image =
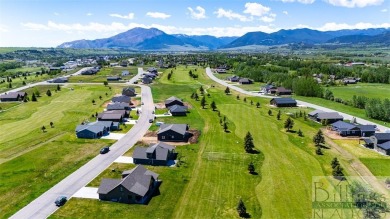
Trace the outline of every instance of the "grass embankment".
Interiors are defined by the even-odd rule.
[[[181,123],[188,123],[193,128],[201,130],[201,136],[198,144],[179,146],[177,150],[184,161],[184,166],[170,168],[166,167],[148,167],[160,174],[163,183],[160,188],[160,194],[152,199],[148,205],[129,205],[83,199],[72,199],[51,217],[56,218],[66,218],[83,217],[89,218],[104,217],[123,217],[130,216],[136,218],[238,218],[236,207],[240,197],[244,202],[248,212],[252,218],[311,218],[312,202],[312,178],[316,176],[326,176],[331,175],[330,161],[334,157],[339,155],[336,149],[323,149],[325,155],[319,156],[314,153],[315,148],[312,143],[312,136],[317,132],[319,124],[309,121],[305,121],[301,118],[295,120],[294,131],[301,129],[305,137],[300,137],[295,133],[283,130],[283,123],[291,109],[282,109],[281,121],[276,119],[277,109],[268,107],[268,99],[249,97],[244,104],[242,94],[240,100],[236,100],[236,93],[229,95],[224,94],[224,88],[210,81],[204,73],[198,67],[199,80],[194,80],[187,76],[190,68],[193,72],[195,67],[187,68],[179,66],[173,73],[171,80],[167,80],[166,74],[152,86],[155,102],[161,102],[166,98],[173,95],[183,99],[191,105],[190,112],[187,117],[177,117],[157,118],[158,121]],[[191,93],[202,85],[211,96],[206,98],[208,105],[214,100],[221,115],[227,117],[229,132],[224,132],[219,122],[218,112],[212,111],[209,107],[202,109],[199,102],[190,98]],[[243,140],[247,131],[251,131],[258,154],[246,154],[243,147]],[[90,184],[96,186],[102,177],[114,177],[119,178],[119,174],[111,172],[112,167],[119,170],[130,169],[132,165],[115,164]],[[348,161],[340,158],[341,163],[347,175],[358,175],[348,165]],[[257,175],[249,175],[247,168],[250,162],[254,162]],[[261,108],[250,104],[250,100],[261,102]],[[267,115],[270,108],[273,112],[273,116]],[[337,184],[336,180],[331,179],[330,183]],[[291,112],[298,111],[294,108]],[[165,73],[170,72],[169,68]]]
[[[89,83],[87,82],[94,83],[102,83],[105,81],[107,81],[107,77],[110,76],[118,76],[122,78],[122,80],[118,81],[109,81],[109,83],[116,83],[126,81],[130,79],[136,74],[138,73],[138,68],[136,67],[105,67],[100,70],[97,74],[93,75],[81,75],[73,76],[69,78],[69,82],[74,83],[82,82],[85,83]],[[126,76],[121,76],[122,71],[127,71],[125,70],[129,71],[130,74]]]
[[[58,92],[54,92],[54,86],[43,86],[37,87],[42,96],[35,102],[22,103],[0,113],[0,126],[2,130],[0,140],[0,194],[1,218],[9,217],[18,210],[84,164],[93,157],[97,155],[100,148],[105,145],[112,144],[113,140],[89,140],[77,139],[74,133],[75,127],[84,120],[91,120],[91,114],[103,110],[102,104],[109,100],[114,93],[120,92],[120,88],[113,87],[111,91],[103,85],[99,86],[72,86],[74,90],[64,87]],[[49,98],[45,93],[47,89],[51,89],[53,95]],[[45,133],[41,129],[42,125],[46,127]],[[50,126],[50,122],[54,123],[53,129]],[[95,105],[91,104],[93,100],[97,101]],[[33,89],[26,91],[31,94]],[[100,101],[99,96],[104,97]]]

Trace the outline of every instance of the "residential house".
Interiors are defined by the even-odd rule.
[[[157,68],[153,67],[151,67],[147,69],[148,72],[156,75],[158,74]]]
[[[176,105],[172,105],[174,106],[169,107],[169,111],[172,115],[173,116],[186,116],[186,114],[188,110],[186,106]]]
[[[188,132],[187,131],[189,128],[187,124],[161,124],[159,130],[157,134],[157,137],[159,141],[179,142],[187,142],[189,137],[190,137]]]
[[[122,91],[122,95],[133,97],[136,96],[135,88],[133,87],[125,87],[127,88],[123,88]]]
[[[252,84],[253,82],[253,80],[246,78],[240,78],[238,82],[240,83],[238,84]]]
[[[120,66],[125,67],[129,66],[128,65],[128,64],[127,60],[123,60],[120,62]]]
[[[64,83],[68,82],[68,78],[66,77],[59,77],[61,78],[57,78],[52,80],[47,81],[50,83]]]
[[[292,94],[292,90],[284,88],[285,87],[277,87],[276,90],[276,95],[290,95]]]
[[[106,111],[117,110],[126,110],[131,111],[131,108],[129,104],[124,102],[116,102],[114,103],[108,104],[106,108],[108,110]]]
[[[375,133],[374,135],[368,138],[364,138],[365,146],[377,150],[377,151],[386,155],[390,155],[390,133]]]
[[[121,76],[128,76],[130,74],[129,71],[125,70],[126,71],[122,71]]]
[[[103,178],[97,192],[99,195],[99,199],[103,201],[109,201],[132,204],[144,204],[148,202],[153,195],[154,191],[158,188],[159,184],[158,176],[159,175],[147,169],[141,165],[137,165],[136,167],[130,170],[122,172],[122,179],[111,179]]]
[[[119,123],[123,122],[124,118],[123,114],[119,113],[107,113],[109,112],[113,112],[111,111],[107,111],[103,113],[99,113],[97,118],[99,122],[100,121],[108,121],[119,122]]]
[[[319,110],[315,110],[313,111],[309,113],[308,112],[308,117],[313,120],[317,121],[317,117],[318,113],[322,113],[325,111]]]
[[[329,124],[334,123],[338,121],[343,121],[344,118],[339,113],[335,112],[319,112],[318,114],[317,112],[316,121],[319,122],[326,121],[326,124]]]
[[[109,133],[109,128],[105,125],[99,124],[101,125],[93,125],[88,124],[84,125],[78,125],[76,128],[76,134],[78,138],[83,138],[92,139],[99,138]]]
[[[121,102],[130,104],[131,102],[131,97],[123,95],[119,96],[116,96],[112,98],[112,102]]]
[[[362,137],[369,137],[374,135],[376,130],[376,126],[374,125],[357,125],[357,126],[360,130],[361,134],[359,135]]]
[[[266,84],[268,85],[263,86],[261,89],[262,92],[266,94],[275,94],[276,92],[277,87],[271,84]]]
[[[270,100],[270,104],[278,107],[296,107],[297,105],[297,104],[296,100],[295,100],[291,98],[274,98]]]
[[[170,145],[163,142],[158,142],[158,143],[151,145],[148,147],[136,147],[133,153],[133,158],[134,164],[153,165],[155,165],[164,166],[168,164],[168,162],[176,159],[177,153],[175,153],[175,147]]]
[[[224,68],[218,68],[214,70],[216,71],[215,72],[219,74],[227,73],[227,70]]]
[[[184,104],[182,100],[174,96],[171,96],[171,97],[165,100],[165,107],[168,108],[172,106],[177,105],[184,106]]]
[[[338,121],[331,124],[331,129],[336,132],[341,136],[361,136],[361,130],[356,126],[350,123],[347,123],[342,121]]]
[[[27,94],[26,92],[9,92],[0,96],[0,100],[1,102],[18,101],[22,101]]]
[[[107,81],[117,81],[121,80],[121,77],[117,76],[108,76],[107,79]]]
[[[228,77],[227,80],[231,82],[239,82],[240,78],[239,76],[233,75],[235,76]]]
[[[100,69],[98,67],[94,67],[96,68],[89,69],[82,72],[81,71],[81,75],[92,75],[97,74],[97,73]]]
[[[147,76],[144,76],[142,79],[142,83],[145,84],[151,84],[153,80],[153,79]]]

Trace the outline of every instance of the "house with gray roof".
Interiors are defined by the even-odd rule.
[[[117,76],[108,76],[107,79],[107,81],[117,81],[121,80],[121,77]]]
[[[238,82],[240,83],[238,84],[252,84],[253,82],[253,80],[246,78],[240,78]]]
[[[108,134],[109,130],[105,125],[90,125],[86,124],[88,125],[78,125],[76,128],[76,136],[79,138],[83,138],[92,139],[99,138],[103,136]]]
[[[153,79],[151,77],[145,76],[142,78],[142,83],[144,84],[148,84],[152,83]]]
[[[159,141],[178,142],[187,142],[190,136],[190,133],[188,132],[189,126],[186,124],[161,124],[160,127],[159,131],[157,133],[157,137]]]
[[[228,77],[227,80],[231,82],[238,82],[240,78],[239,76],[233,75],[235,76]]]
[[[116,102],[114,103],[108,104],[106,108],[108,110],[106,111],[119,110],[124,110],[131,111],[131,108],[129,104],[124,102]]]
[[[270,100],[270,105],[273,105],[279,107],[296,107],[297,105],[297,104],[296,100],[295,100],[291,98],[274,98]]]
[[[131,97],[123,95],[119,96],[116,96],[112,98],[112,102],[120,102],[129,103],[127,104],[131,103]]]
[[[169,161],[172,161],[176,159],[177,155],[177,153],[175,153],[175,147],[170,145],[163,142],[158,142],[158,143],[151,145],[148,147],[136,147],[133,153],[133,158],[134,164],[153,165],[165,166],[169,164]]]
[[[56,78],[52,80],[47,81],[50,83],[67,83],[68,82],[68,78],[66,77],[58,77],[60,78]]]
[[[124,118],[123,114],[121,113],[109,113],[113,111],[105,111],[107,112],[99,113],[97,119],[100,121],[110,121],[122,123]]]
[[[343,121],[344,118],[339,113],[335,112],[321,112],[317,114],[316,119],[317,122],[328,121],[327,124],[333,123],[339,121]]]
[[[122,91],[122,95],[127,96],[133,97],[136,96],[135,88],[133,87],[125,87],[127,88],[123,88]]]
[[[0,96],[0,101],[3,102],[18,101],[22,101],[27,94],[26,92],[9,92]]]
[[[175,105],[184,106],[184,104],[182,100],[174,96],[169,97],[171,98],[166,99],[164,103],[165,103],[165,107],[168,108]]]
[[[158,187],[161,181],[157,180],[159,175],[152,171],[148,170],[142,165],[137,165],[136,167],[130,170],[122,172],[122,179],[111,179],[103,178],[97,192],[99,195],[99,199],[103,201],[108,201],[124,203],[131,204],[146,204],[151,198]]]
[[[170,107],[169,106],[169,111],[172,115],[173,116],[186,116],[186,114],[188,110],[189,109],[185,106],[178,105],[174,105]]]
[[[388,155],[390,155],[390,133],[375,133],[374,135],[369,137],[370,138],[365,138],[363,139],[365,143],[364,145],[367,147],[372,148],[383,154]]]

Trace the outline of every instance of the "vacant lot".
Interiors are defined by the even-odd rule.
[[[353,95],[360,96],[364,96],[370,98],[378,98],[382,99],[386,98],[390,98],[390,85],[388,84],[363,83],[360,83],[356,84],[352,84],[345,86],[329,87],[328,89],[332,91],[335,97],[342,98],[340,99],[347,100],[352,100]]]
[[[174,95],[193,105],[187,117],[178,117],[158,118],[158,121],[182,123],[188,123],[193,128],[201,130],[201,136],[198,144],[187,146],[179,146],[178,150],[184,161],[184,165],[172,168],[164,167],[151,168],[162,176],[163,183],[160,188],[160,194],[152,199],[149,205],[130,205],[102,202],[95,200],[73,199],[53,215],[53,218],[75,218],[79,217],[88,218],[104,217],[165,218],[237,218],[236,207],[239,199],[242,198],[248,211],[252,218],[311,218],[311,182],[313,176],[326,176],[331,174],[330,160],[339,155],[336,149],[323,149],[325,154],[321,156],[315,155],[312,140],[313,135],[317,132],[319,125],[302,119],[295,119],[294,132],[301,128],[305,137],[299,137],[296,133],[286,132],[283,128],[284,121],[287,117],[288,109],[282,110],[281,120],[276,120],[277,109],[273,109],[273,116],[268,115],[268,99],[247,97],[248,101],[244,103],[242,95],[240,100],[236,100],[236,93],[229,95],[223,94],[224,87],[219,86],[211,87],[212,82],[204,75],[204,70],[197,69],[200,78],[196,80],[186,76],[191,68],[193,72],[196,67],[186,67],[178,66],[169,81],[166,76],[171,69],[166,70],[161,80],[152,86],[155,103]],[[191,94],[202,85],[211,96],[206,98],[208,105],[214,100],[221,115],[207,107],[202,109],[199,102],[190,98]],[[243,138],[249,130],[252,134],[258,154],[247,154],[243,148]],[[107,177],[118,177],[118,173],[112,173],[110,169],[124,170],[133,166],[115,164],[98,178]],[[340,161],[347,175],[357,175],[352,168],[348,167],[348,161],[340,157]],[[257,175],[249,175],[247,168],[250,162],[254,162]],[[225,132],[219,122],[226,116],[229,132]],[[250,104],[250,100],[261,102],[261,109]],[[97,186],[100,178],[91,183]],[[334,179],[329,183],[337,183]]]
[[[69,78],[69,82],[73,83],[84,82],[95,82],[97,83],[107,81],[107,77],[110,76],[118,76],[122,78],[122,82],[131,78],[138,72],[137,67],[105,67],[100,70],[96,75],[83,75],[73,76]],[[121,76],[122,71],[126,71],[125,70],[129,71],[130,74],[126,76]],[[117,81],[111,81],[108,83],[114,83]]]
[[[0,204],[1,208],[0,218],[8,217],[81,166],[97,154],[102,146],[114,143],[110,140],[89,140],[77,139],[74,133],[75,127],[84,120],[92,120],[91,115],[102,110],[102,105],[115,93],[120,91],[121,87],[114,87],[110,90],[102,85],[90,86],[68,86],[62,87],[61,91],[54,92],[55,86],[43,86],[27,90],[30,94],[34,91],[39,91],[41,95],[37,102],[29,102],[16,105],[0,113],[0,126],[2,130],[0,140],[0,180]],[[49,88],[52,92],[52,96],[48,97],[45,93]],[[45,132],[41,131],[42,125],[46,128]],[[50,122],[55,124],[50,128]],[[101,101],[98,96],[102,96]],[[96,103],[92,104],[93,99]]]

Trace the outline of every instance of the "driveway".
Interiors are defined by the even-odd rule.
[[[121,156],[119,157],[113,162],[118,163],[133,164],[134,162],[132,157],[126,156]]]
[[[125,136],[127,134],[119,133],[109,133],[109,135],[103,136],[102,135],[101,139],[108,139],[115,140],[119,140]]]
[[[72,197],[77,198],[82,198],[95,199],[99,199],[98,192],[97,194],[98,188],[94,187],[83,187],[75,193]]]

